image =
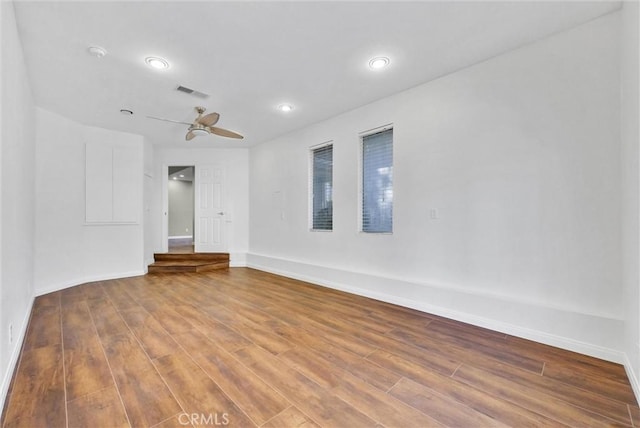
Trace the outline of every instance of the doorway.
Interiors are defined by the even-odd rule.
[[[167,221],[168,233],[168,252],[173,253],[194,253],[194,232],[195,218],[194,211],[195,203],[194,199],[195,191],[194,186],[195,166],[168,166],[168,181],[167,185],[168,199],[168,217]]]
[[[224,166],[219,164],[175,165],[164,165],[163,166],[163,223],[162,252],[227,253],[227,228],[232,219],[226,209],[226,200],[225,171]],[[180,194],[178,198],[173,197],[171,188],[191,189]],[[176,216],[183,218],[180,222],[173,222]]]

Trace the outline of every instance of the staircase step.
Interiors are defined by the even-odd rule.
[[[148,265],[148,273],[188,272],[201,272],[213,270],[226,269],[229,267],[229,253],[160,253],[154,255],[155,263]]]
[[[229,253],[157,253],[153,255],[156,262],[163,261],[197,261],[220,262],[229,261]]]

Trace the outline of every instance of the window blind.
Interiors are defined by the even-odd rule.
[[[312,150],[312,229],[317,230],[332,230],[332,217],[333,163],[333,145],[329,144],[319,148]]]
[[[362,137],[362,231],[373,233],[392,233],[393,201],[393,129],[380,132]]]

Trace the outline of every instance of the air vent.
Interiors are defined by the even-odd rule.
[[[178,86],[177,89],[178,91],[183,92],[188,94],[192,94],[194,91],[195,90],[182,86]]]
[[[176,88],[177,91],[181,92],[200,98],[207,98],[210,96],[207,94],[181,85]]]

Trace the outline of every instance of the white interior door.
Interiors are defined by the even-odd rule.
[[[195,169],[195,241],[194,243],[196,252],[227,252],[224,189],[224,171],[222,167],[214,165],[197,165]]]

